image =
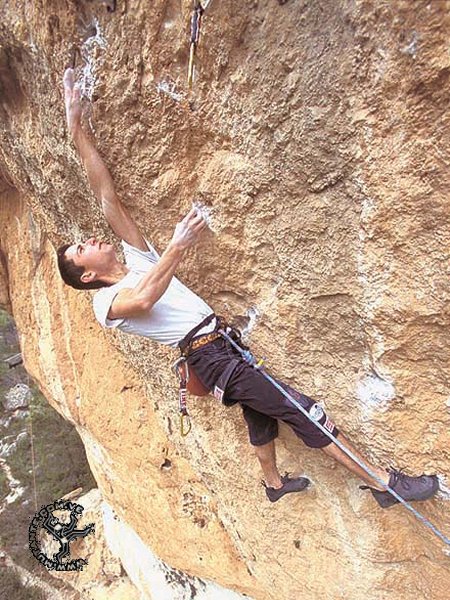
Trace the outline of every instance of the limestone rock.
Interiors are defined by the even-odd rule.
[[[161,562],[142,541],[138,533],[120,519],[111,506],[103,500],[98,489],[94,489],[73,501],[85,508],[77,524],[77,529],[82,529],[92,522],[95,527],[95,537],[90,534],[70,544],[70,556],[63,561],[84,558],[89,563],[77,572],[51,571],[54,575],[64,580],[81,593],[82,597],[94,600],[102,600],[108,598],[134,600],[168,598],[175,600],[187,600],[194,597],[199,600],[238,600],[244,597],[216,585],[185,574]],[[48,535],[40,547],[49,558],[59,550],[59,544]],[[66,511],[56,511],[52,513],[62,521],[69,522]]]
[[[22,409],[28,407],[30,401],[32,397],[32,394],[30,389],[26,384],[22,383],[17,383],[13,388],[9,389],[4,398],[3,403],[5,410],[10,411],[14,411],[18,409]]]
[[[60,79],[75,43],[82,48],[77,73],[87,97],[86,116],[122,199],[148,239],[163,251],[179,218],[197,201],[211,213],[212,230],[184,261],[176,274],[221,314],[248,317],[251,347],[273,373],[324,403],[339,427],[375,464],[407,468],[408,473],[437,472],[447,490],[450,467],[450,378],[449,153],[447,100],[450,91],[449,16],[446,2],[357,0],[213,2],[204,17],[192,94],[186,89],[191,1],[117,2],[117,11],[110,14],[102,3],[81,0],[24,2],[0,0],[0,260],[0,303],[9,303],[18,326],[25,364],[56,409],[78,429],[103,498],[153,553],[171,567],[257,599],[292,598],[446,600],[450,583],[448,561],[441,542],[400,506],[382,512],[354,478],[317,451],[306,448],[283,426],[278,446],[279,469],[308,474],[315,484],[308,493],[269,505],[258,482],[261,475],[238,407],[227,410],[211,398],[189,400],[194,430],[185,440],[179,435],[174,383],[169,367],[175,353],[145,340],[101,329],[93,318],[90,294],[64,288],[56,269],[55,250],[59,244],[93,234],[114,240],[91,193],[65,126]],[[417,507],[449,537],[448,493]]]

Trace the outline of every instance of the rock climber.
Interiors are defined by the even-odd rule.
[[[311,482],[305,477],[280,476],[276,462],[275,440],[278,435],[278,420],[286,422],[307,446],[321,449],[365,482],[379,505],[385,509],[398,501],[296,408],[256,370],[243,360],[233,361],[240,354],[217,332],[222,323],[210,307],[174,275],[187,251],[195,245],[207,224],[198,210],[193,208],[175,227],[172,239],[160,256],[142,234],[129,212],[119,199],[111,176],[88,132],[82,127],[82,107],[79,88],[74,82],[74,70],[69,68],[65,71],[63,80],[68,130],[86,171],[93,193],[101,204],[107,222],[121,241],[125,259],[125,265],[119,258],[113,245],[92,237],[81,243],[65,244],[57,250],[59,270],[65,283],[77,289],[98,289],[93,298],[94,313],[100,324],[107,328],[118,328],[124,332],[144,336],[182,351],[186,354],[189,367],[208,390],[213,391],[219,382],[222,402],[227,405],[240,403],[248,429],[250,441],[262,468],[266,495],[272,503],[288,493],[303,491]],[[439,490],[437,475],[410,476],[393,468],[386,470],[372,465],[357,451],[337,428],[321,406],[308,397],[283,383],[279,382],[305,409],[379,478],[406,501],[427,500]],[[232,360],[234,364],[231,372],[229,366]]]

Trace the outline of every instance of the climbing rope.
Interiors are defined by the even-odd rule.
[[[38,512],[37,493],[36,481],[35,466],[35,459],[34,440],[33,436],[32,413],[32,408],[33,410],[32,402],[30,402],[29,419],[30,438],[31,452],[32,469],[33,481],[33,488],[35,508],[35,512]],[[27,384],[30,389],[30,378],[27,372]]]
[[[246,362],[252,367],[256,369],[277,389],[286,397],[288,401],[292,404],[330,439],[349,457],[357,464],[374,480],[382,486],[385,490],[389,492],[419,520],[447,545],[450,546],[450,539],[442,533],[425,517],[415,509],[397,493],[386,484],[366,465],[348,449],[320,423],[312,418],[310,414],[276,381],[264,370],[263,361],[257,361],[249,350],[244,350],[222,329],[217,330],[243,357]]]

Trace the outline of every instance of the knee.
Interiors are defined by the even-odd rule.
[[[257,458],[261,460],[266,454],[262,446],[252,446],[254,451],[254,453],[257,457]]]
[[[326,445],[321,447],[320,449],[325,453],[327,454],[331,454],[335,451],[336,445],[333,441],[330,440],[330,443],[326,444]],[[338,436],[336,434],[335,438],[337,439]]]
[[[274,443],[273,441],[263,445],[253,446],[254,452],[258,459],[262,462],[270,462],[273,460],[274,450]]]

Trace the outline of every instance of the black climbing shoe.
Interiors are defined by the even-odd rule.
[[[269,487],[263,480],[262,483],[265,488],[266,495],[271,502],[275,502],[287,493],[298,492],[305,490],[311,483],[309,479],[304,477],[290,478],[287,473],[286,475],[281,477],[282,487],[278,489],[277,488]]]
[[[423,475],[416,477],[409,476],[399,470],[389,469],[390,477],[388,486],[406,501],[421,501],[426,500],[433,496],[439,489],[439,481],[436,475]],[[383,508],[387,508],[399,502],[390,492],[377,490],[368,486],[360,486],[361,489],[369,489],[377,502]]]

